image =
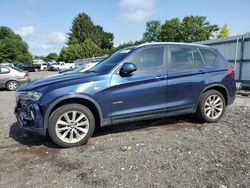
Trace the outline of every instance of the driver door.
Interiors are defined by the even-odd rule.
[[[128,76],[121,76],[118,69],[114,74],[111,79],[111,85],[110,89],[111,93],[111,112],[112,122],[119,121],[129,118],[133,119],[143,117],[160,115],[164,113],[166,109],[166,92],[167,80],[166,82],[167,73],[165,59],[165,47],[152,47],[150,48],[145,48],[138,51],[131,55],[125,62],[133,63],[137,66],[137,71]]]

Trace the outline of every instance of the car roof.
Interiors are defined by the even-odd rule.
[[[140,45],[136,46],[136,48],[147,46],[151,46],[164,45],[176,45],[187,46],[202,47],[210,48],[209,46],[200,44],[187,43],[175,42],[152,42],[148,43],[144,43]]]

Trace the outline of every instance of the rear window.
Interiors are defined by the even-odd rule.
[[[1,69],[0,73],[1,71],[1,74],[5,74],[10,72],[10,69],[6,67],[1,67],[0,69]]]
[[[169,65],[168,65],[170,69],[188,69],[203,66],[203,63],[200,55],[198,50],[188,47],[181,47],[177,46],[179,47],[169,47]]]
[[[204,49],[200,49],[200,50],[202,54],[206,64],[212,64],[216,63],[217,57],[211,50]]]

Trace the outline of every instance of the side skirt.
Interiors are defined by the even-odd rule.
[[[191,114],[195,112],[194,108],[185,108],[183,109],[173,110],[169,111],[153,112],[149,113],[149,112],[138,114],[134,114],[122,116],[115,117],[111,119],[111,118],[103,120],[103,122],[101,126],[102,127],[110,125],[114,125],[122,123],[127,123],[146,120],[152,119],[156,119],[164,117],[174,116],[187,114]]]

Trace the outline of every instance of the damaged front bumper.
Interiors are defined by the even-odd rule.
[[[31,101],[22,100],[18,100],[15,108],[14,113],[19,123],[21,128],[26,130],[29,131],[35,132],[42,135],[46,135],[46,130],[43,123],[44,121],[42,114],[42,113],[39,107],[35,102]]]

